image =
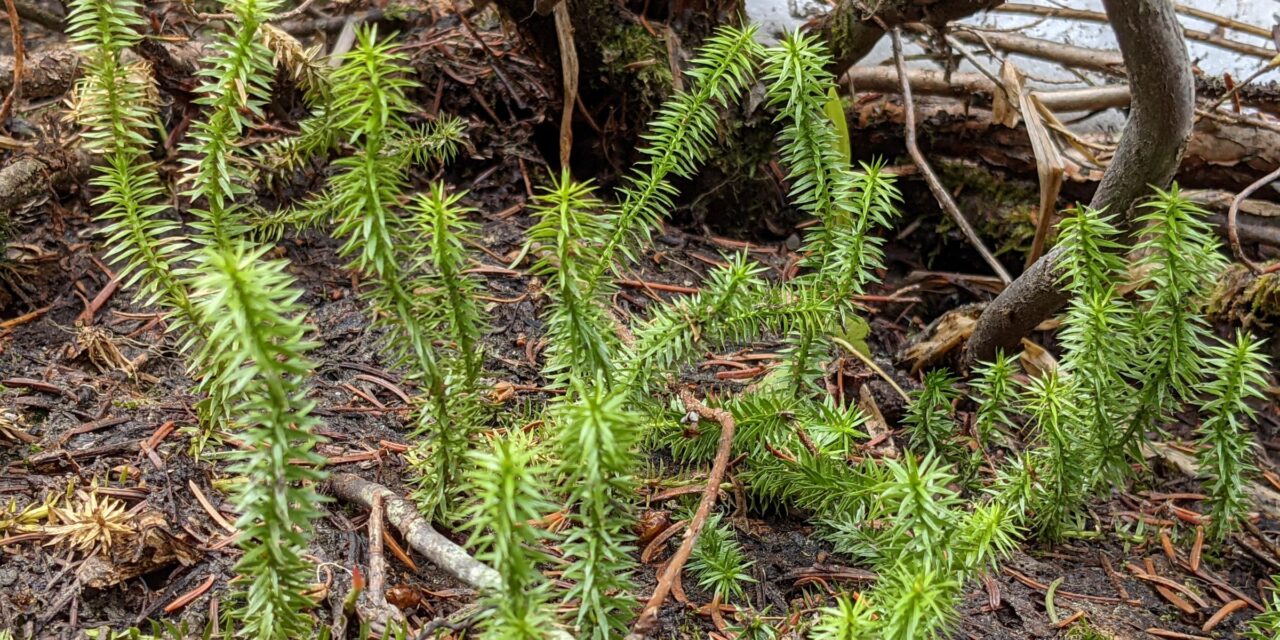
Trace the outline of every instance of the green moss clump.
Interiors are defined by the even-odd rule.
[[[631,84],[640,89],[640,98],[645,105],[651,107],[656,106],[669,95],[673,81],[667,50],[662,40],[648,32],[641,24],[618,22],[607,35],[601,44],[602,59],[605,64],[605,70],[612,80]]]
[[[1223,273],[1210,297],[1206,311],[1210,318],[1239,323],[1247,328],[1270,330],[1280,318],[1280,273],[1271,273],[1255,276],[1244,264],[1233,264]]]
[[[955,161],[937,163],[942,182],[950,187],[960,185],[964,188],[957,197],[957,203],[963,211],[971,212],[970,219],[982,237],[994,239],[996,243],[993,249],[996,255],[1013,254],[1024,256],[1029,252],[1035,232],[1034,218],[1038,208],[1039,198],[1038,188],[1034,182],[1008,179],[967,162]],[[955,226],[950,217],[944,217],[938,227],[939,233],[945,233]],[[1057,232],[1051,228],[1051,235]]]

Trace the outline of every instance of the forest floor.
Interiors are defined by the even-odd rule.
[[[152,619],[185,620],[200,629],[232,589],[235,514],[219,484],[229,476],[217,454],[235,446],[228,434],[199,459],[190,456],[190,429],[195,422],[191,383],[156,314],[133,303],[106,263],[82,189],[39,198],[15,214],[16,225],[2,273],[7,298],[0,323],[0,628],[11,626],[19,636],[73,638],[94,627],[121,629]],[[1280,571],[1280,523],[1265,517],[1226,547],[1202,549],[1197,540],[1198,484],[1156,460],[1148,482],[1089,505],[1092,536],[1051,547],[1026,545],[999,572],[969,586],[954,637],[995,640],[1063,637],[1089,624],[1107,638],[1235,638],[1264,601],[1259,581]],[[507,82],[536,97],[539,70],[501,78],[458,20],[447,17],[402,29],[422,86],[415,96],[426,111],[459,114],[469,121],[470,148],[439,176],[455,189],[467,189],[482,231],[476,266],[493,329],[486,339],[495,404],[515,412],[548,396],[540,386],[540,282],[515,260],[532,223],[526,204],[548,175],[546,131],[556,127],[558,106],[541,99],[522,103]],[[407,494],[404,448],[411,383],[384,366],[355,277],[322,231],[291,234],[277,248],[291,260],[319,344],[311,395],[319,404],[329,470],[355,473]],[[921,228],[889,240],[884,281],[864,296],[872,352],[887,367],[901,348],[946,310],[991,298],[992,278],[959,238],[932,231],[940,219],[922,182],[905,177],[908,206],[898,228]],[[754,565],[750,605],[785,629],[830,601],[831,590],[868,583],[869,573],[843,564],[800,514],[755,513],[738,491],[726,508]],[[796,259],[795,227],[777,222],[775,232],[745,237],[692,222],[687,212],[675,218],[621,286],[615,305],[627,314],[642,314],[652,300],[691,293],[726,252],[747,250],[781,279]],[[46,533],[19,533],[13,520],[28,507],[88,486],[154,522],[154,534],[91,562],[62,546],[48,546]],[[350,570],[367,562],[366,510],[338,501],[327,503],[311,550],[328,603],[340,602],[350,585]],[[416,626],[459,609],[475,595],[412,552],[390,560],[393,603],[402,604]],[[674,504],[654,498],[674,487],[698,485],[700,471],[677,468],[659,452],[646,472],[639,497],[650,531],[639,587],[645,591],[674,546],[660,535]],[[688,378],[719,389],[748,385],[777,344],[762,342],[707,356]],[[717,633],[723,617],[708,610],[709,595],[687,583],[664,611],[659,637],[700,638]],[[870,384],[889,425],[896,426],[902,407],[879,378],[856,359],[832,365],[832,383],[849,398]],[[1269,410],[1259,424],[1263,469],[1279,469],[1280,420]],[[523,68],[513,44],[494,33],[485,33],[509,70]],[[905,363],[891,373],[904,388],[919,386]]]

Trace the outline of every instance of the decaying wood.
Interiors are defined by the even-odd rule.
[[[76,180],[84,168],[84,164],[77,152],[58,150],[51,153],[43,153],[20,156],[0,169],[0,218],[7,219],[14,208],[51,188]]]
[[[23,98],[29,100],[37,100],[60,96],[70,88],[78,76],[81,62],[80,54],[69,48],[55,48],[27,55],[22,66],[21,84]],[[0,92],[6,93],[11,90],[15,60],[13,56],[0,56]]]
[[[1150,194],[1151,185],[1166,187],[1176,173],[1192,129],[1195,108],[1194,85],[1187,48],[1171,3],[1163,0],[1103,0],[1121,50],[1133,96],[1129,117],[1118,147],[1089,206],[1115,214],[1128,222],[1133,204]],[[1062,251],[1056,246],[1003,291],[984,311],[966,348],[966,362],[992,359],[999,349],[1012,350],[1026,333],[1063,306],[1068,298],[1059,286],[1058,262]]]
[[[961,158],[1014,174],[1032,176],[1036,174],[1035,156],[1024,124],[1010,129],[996,122],[989,108],[979,105],[986,100],[969,93],[969,101],[951,99],[952,90],[947,88],[948,98],[916,99],[920,148],[931,157]],[[1195,125],[1175,177],[1182,187],[1239,192],[1280,165],[1280,131],[1201,119]],[[862,92],[879,85],[854,82],[860,98],[849,113],[850,127],[863,149],[876,154],[901,153],[903,112],[894,95],[875,100]],[[1069,167],[1065,177],[1068,182],[1095,182],[1101,179],[1102,170],[1079,166]],[[1073,91],[1036,93],[1046,104],[1063,104],[1054,97],[1065,93],[1078,94]],[[1266,200],[1280,200],[1280,191],[1264,190],[1256,196]],[[1089,97],[1069,95],[1064,102],[1087,106]],[[961,77],[960,81],[980,89],[991,88],[990,83],[979,85],[974,79]],[[1103,143],[1107,139],[1103,136],[1083,135],[1085,141]],[[924,88],[941,89],[925,77]],[[1103,97],[1095,105],[1110,100],[1103,91]]]

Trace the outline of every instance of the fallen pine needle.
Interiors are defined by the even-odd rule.
[[[164,613],[173,613],[187,606],[210,589],[215,581],[215,575],[209,575],[202,583],[190,591],[177,597],[163,608]]]

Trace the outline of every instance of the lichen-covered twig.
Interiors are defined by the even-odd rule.
[[[412,548],[425,556],[443,570],[468,585],[483,591],[497,588],[501,583],[501,578],[496,571],[471,557],[464,549],[434,530],[428,522],[419,515],[415,506],[385,487],[352,474],[338,473],[332,476],[329,486],[334,495],[344,500],[371,508],[376,495],[384,501],[386,517],[401,533]]]

